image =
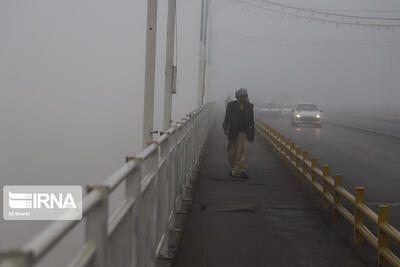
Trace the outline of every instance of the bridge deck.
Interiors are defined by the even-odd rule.
[[[249,148],[249,180],[233,179],[228,176],[228,164],[226,156],[226,148],[227,142],[218,123],[210,133],[204,152],[202,164],[193,197],[193,204],[185,226],[184,235],[173,265],[177,267],[216,266],[358,266],[364,266],[343,239],[329,227],[323,217],[313,203],[307,196],[300,180],[289,171],[271,151],[271,149],[258,138]]]

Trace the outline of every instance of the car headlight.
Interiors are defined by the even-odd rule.
[[[319,113],[318,115],[316,115],[317,118],[321,118],[320,117]]]
[[[298,114],[297,113],[296,118],[300,118],[300,115]]]

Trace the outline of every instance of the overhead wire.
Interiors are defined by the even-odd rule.
[[[275,2],[267,0],[261,0],[262,2],[277,6],[295,10],[304,11],[308,12],[315,13],[327,16],[331,16],[347,18],[351,18],[364,19],[372,20],[393,21],[400,21],[400,18],[394,18],[380,17],[362,16],[343,14],[335,13],[323,11],[321,11],[317,9],[307,8],[289,5]]]
[[[332,50],[355,50],[377,48],[386,48],[393,47],[397,48],[400,46],[400,42],[335,42],[330,42],[304,41],[284,39],[278,39],[270,38],[266,36],[259,36],[251,35],[240,33],[236,33],[228,31],[218,30],[218,36],[233,38],[243,41],[255,43],[254,41],[261,42],[267,42],[269,45],[279,47],[285,46],[295,48],[315,49]]]
[[[394,28],[400,27],[400,24],[392,24],[380,23],[382,24],[368,22],[352,21],[348,21],[332,19],[328,19],[330,18],[328,17],[333,15],[326,15],[326,12],[325,15],[329,18],[323,18],[314,16],[313,14],[310,16],[305,15],[298,13],[294,14],[289,12],[287,12],[283,9],[284,10],[278,10],[264,6],[261,6],[257,4],[251,3],[247,1],[241,0],[235,0],[235,2],[259,9],[265,10],[269,12],[277,13],[290,16],[292,17],[304,19],[311,21],[318,21],[324,23],[329,23],[339,25],[339,24],[343,25],[356,26],[371,27],[375,27],[379,28],[381,27],[394,30]],[[306,11],[311,13],[313,12],[311,11]],[[345,17],[344,15],[343,18]]]

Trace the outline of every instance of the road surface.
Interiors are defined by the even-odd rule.
[[[343,174],[343,184],[350,192],[354,192],[354,186],[364,186],[366,190],[366,201],[371,208],[376,211],[378,204],[386,204],[390,205],[390,219],[393,225],[400,230],[400,139],[390,137],[365,131],[355,128],[340,126],[341,123],[352,126],[351,121],[337,121],[339,124],[331,124],[325,123],[322,128],[316,128],[308,126],[291,127],[289,119],[278,119],[259,117],[282,134],[294,141],[299,146],[310,151],[310,157],[317,157],[319,164],[331,164],[331,175],[338,173]],[[385,132],[385,128],[379,128],[378,124],[372,126],[380,132]],[[368,125],[360,125],[364,127],[368,127]]]

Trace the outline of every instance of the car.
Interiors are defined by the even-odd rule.
[[[292,116],[291,123],[292,121],[292,126],[297,126],[300,124],[311,124],[315,126],[320,127],[322,126],[322,112],[316,104],[308,103],[300,103],[295,106],[292,111]]]
[[[283,105],[282,109],[281,107],[281,112],[282,116],[286,118],[290,118],[292,114],[293,106],[294,105]]]
[[[279,104],[273,103],[263,103],[261,104],[256,104],[255,107],[255,112],[259,114],[257,115],[278,119],[282,117],[281,107]]]

